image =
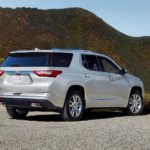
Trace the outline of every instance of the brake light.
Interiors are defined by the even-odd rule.
[[[60,73],[61,75],[62,71],[56,70],[42,70],[40,71],[33,71],[37,76],[44,77],[57,77]]]
[[[0,70],[0,75],[1,77],[4,73],[4,71]]]

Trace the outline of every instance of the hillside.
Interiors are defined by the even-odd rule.
[[[16,49],[32,49],[36,47],[43,49],[49,49],[54,47],[58,48],[68,48],[89,49],[101,52],[106,54],[113,58],[118,62],[124,66],[132,73],[142,78],[144,81],[147,91],[150,91],[150,37],[130,37],[118,31],[110,26],[101,19],[92,13],[86,10],[79,8],[74,8],[54,10],[42,10],[27,8],[21,8],[13,9],[5,8],[0,8],[0,57],[6,57],[9,51]]]

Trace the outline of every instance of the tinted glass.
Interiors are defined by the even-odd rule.
[[[16,53],[12,54],[9,54],[8,58],[5,60],[2,66],[5,67],[15,66],[18,67],[22,66],[25,67],[31,67],[36,66],[34,67],[41,66],[47,66],[48,64],[47,62],[48,58],[48,54],[46,53]]]
[[[82,65],[87,69],[89,69],[87,64],[86,61],[85,57],[86,56],[82,55]]]
[[[86,68],[90,70],[96,71],[100,71],[100,68],[99,63],[96,56],[92,55],[82,55],[82,65]]]
[[[19,53],[9,54],[9,55],[5,61],[2,66],[5,67],[9,67],[13,66],[18,67],[39,67],[37,66],[46,67],[46,66],[53,67],[69,67],[70,64],[72,59],[73,54],[67,53],[44,53],[40,52],[42,53]]]
[[[112,73],[119,74],[120,72],[119,68],[112,62],[106,58],[102,57],[100,58],[101,60],[101,62],[104,68],[104,71],[107,72]]]
[[[101,61],[101,57],[99,56],[97,56],[99,64],[100,64],[100,70],[104,72],[104,70],[105,72],[104,67]]]
[[[49,61],[51,61],[51,66],[56,67],[69,67],[72,59],[73,54],[67,53],[52,53],[51,58]]]

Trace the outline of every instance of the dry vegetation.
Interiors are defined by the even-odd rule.
[[[149,109],[150,107],[150,93],[145,93],[145,107],[146,105]]]
[[[4,60],[4,58],[0,58],[0,63],[1,65]]]
[[[143,79],[145,86],[146,91],[149,92],[150,90],[150,37],[130,37],[126,35],[119,32],[107,24],[101,19],[89,12],[80,8],[75,8],[56,10],[42,10],[26,8],[9,9],[9,8],[6,9],[0,8],[0,57],[5,58],[9,51],[17,49],[32,49],[38,47],[44,49],[49,49],[54,47],[67,48],[90,49],[103,53],[107,54],[121,64],[127,68],[129,72],[133,73]]]

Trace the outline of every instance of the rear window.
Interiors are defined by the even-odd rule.
[[[69,67],[73,56],[73,54],[69,53],[46,53],[40,52],[42,53],[15,53],[9,54],[9,55],[2,65],[2,67]]]

